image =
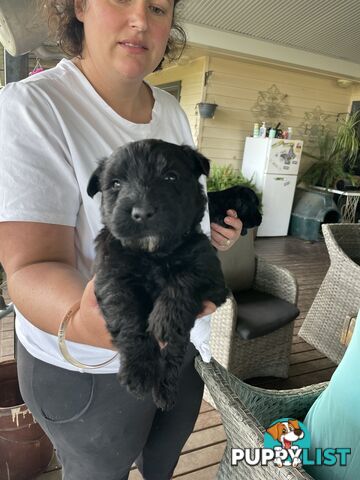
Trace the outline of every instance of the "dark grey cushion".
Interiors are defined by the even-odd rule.
[[[254,229],[249,229],[247,234],[245,236],[241,236],[229,250],[224,252],[219,251],[218,256],[220,260],[226,283],[226,284],[230,290],[238,292],[250,289],[253,285],[255,273],[254,233]]]
[[[234,293],[237,304],[237,325],[236,329],[241,338],[245,340],[249,340],[261,336],[268,334],[284,326],[294,320],[299,315],[299,310],[295,305],[267,293],[254,290],[245,291]]]

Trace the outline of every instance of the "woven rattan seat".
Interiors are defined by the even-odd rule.
[[[346,348],[341,340],[350,323],[351,318],[356,317],[360,307],[360,224],[323,224],[322,230],[330,258],[331,264],[312,305],[299,332],[299,336],[337,364],[341,361]]]
[[[211,349],[213,357],[224,367],[237,376],[244,379],[260,376],[266,376],[287,377],[294,324],[294,319],[279,328],[280,323],[273,322],[274,327],[269,333],[245,341],[236,331],[238,319],[237,314],[237,302],[231,294],[226,303],[222,306],[212,315],[211,332]],[[297,283],[292,274],[286,269],[267,263],[264,259],[255,256],[254,247],[253,232],[249,231],[247,235],[240,238],[231,250],[219,254],[227,284],[232,289],[244,287],[238,295],[246,296],[247,291],[254,291],[264,292],[295,305],[297,301]],[[241,280],[242,285],[236,284],[236,280]]]
[[[297,389],[279,391],[275,390],[267,390],[249,385],[245,383],[227,371],[217,362],[213,359],[210,363],[204,363],[198,355],[195,361],[196,368],[206,385],[221,416],[227,439],[227,445],[216,478],[220,480],[296,480],[305,479],[309,480],[313,478],[302,469],[284,466],[280,469],[271,462],[266,466],[250,466],[241,461],[237,466],[231,466],[231,448],[248,448],[263,447],[265,429],[276,419],[286,417],[302,420],[315,400],[326,387],[328,383],[322,383]]]

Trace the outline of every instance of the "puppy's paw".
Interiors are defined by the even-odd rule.
[[[161,383],[155,387],[154,386],[153,392],[153,396],[154,402],[157,407],[163,411],[168,411],[172,409],[175,405],[177,396],[177,392],[167,386],[163,383]]]
[[[139,365],[133,363],[127,366],[123,365],[120,370],[118,374],[118,379],[121,384],[126,385],[128,389],[132,394],[138,398],[143,398],[154,386],[157,375],[157,367],[156,362],[151,362],[149,361],[142,363]]]
[[[226,300],[229,294],[229,290],[226,288],[219,288],[217,292],[214,292],[209,299],[210,300],[218,307],[222,305]]]

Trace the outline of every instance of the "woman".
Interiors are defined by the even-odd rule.
[[[166,53],[172,54],[171,32],[175,29],[174,11],[178,0],[50,0],[45,3],[51,20],[56,17],[61,43],[75,57],[71,60],[62,60],[55,68],[6,87],[0,95],[1,174],[0,187],[0,260],[7,274],[9,291],[17,310],[18,364],[21,391],[25,401],[55,445],[65,480],[118,480],[127,478],[132,462],[136,462],[145,479],[170,479],[181,450],[191,432],[200,407],[203,385],[194,368],[193,360],[197,350],[208,361],[209,315],[215,308],[208,302],[192,331],[191,342],[183,367],[178,402],[171,412],[158,412],[150,395],[143,400],[136,400],[116,379],[119,359],[106,363],[114,354],[111,340],[95,300],[91,270],[94,253],[93,240],[101,227],[99,204],[86,195],[87,182],[98,160],[122,144],[143,138],[158,138],[180,144],[193,144],[187,119],[173,97],[145,83],[143,78],[156,69]],[[56,334],[63,317],[80,298],[80,305],[67,328],[66,337],[72,356],[85,365],[104,364],[96,370],[77,368],[59,353]],[[227,250],[239,236],[242,224],[230,210],[226,221],[232,229],[212,225],[212,243],[217,249]],[[209,232],[208,218],[204,218],[202,227]]]

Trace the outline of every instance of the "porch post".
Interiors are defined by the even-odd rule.
[[[27,77],[29,73],[29,67],[28,54],[22,55],[15,57],[11,56],[4,48],[4,69],[5,85],[11,82],[15,82]]]

